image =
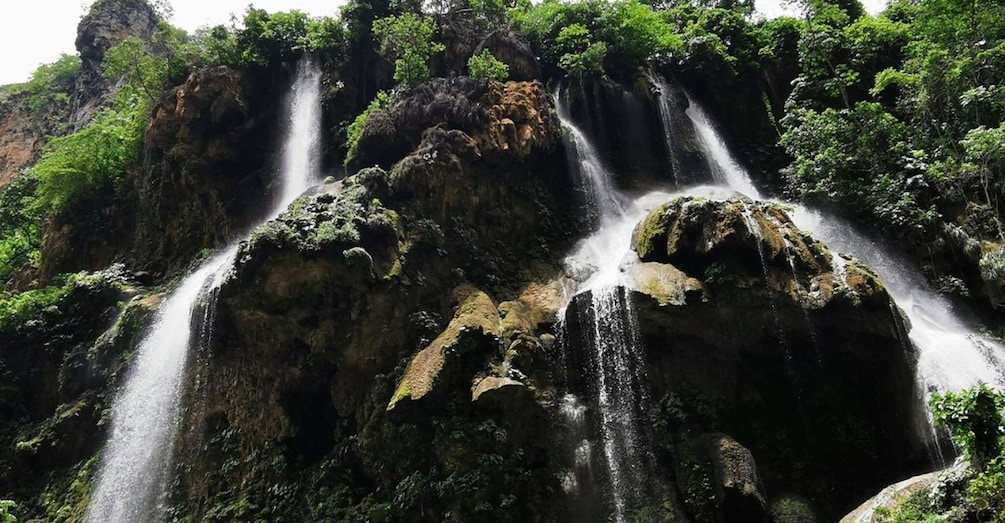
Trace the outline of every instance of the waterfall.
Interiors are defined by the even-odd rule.
[[[916,380],[922,392],[962,390],[983,382],[996,387],[1005,387],[1005,347],[980,335],[957,314],[948,300],[932,290],[923,277],[909,262],[902,260],[875,242],[858,233],[852,225],[842,219],[802,205],[793,205],[795,211],[790,213],[794,223],[834,250],[853,254],[871,267],[884,283],[891,295],[907,316],[910,323],[909,337],[918,356]],[[690,101],[687,113],[700,137],[701,145],[714,173],[718,173],[717,182],[755,198],[761,198],[746,172],[730,154],[724,142],[706,115],[694,101]],[[924,427],[922,437],[931,438],[931,427]],[[835,271],[843,269],[843,262],[838,261]],[[931,423],[931,416],[925,405],[925,413]]]
[[[578,274],[582,282],[577,290],[580,297],[589,292],[589,306],[580,306],[578,319],[587,348],[584,358],[597,411],[596,425],[602,441],[600,447],[607,479],[613,521],[627,521],[652,495],[652,470],[653,456],[644,431],[648,425],[649,405],[645,358],[635,317],[621,269],[622,262],[634,256],[628,239],[634,226],[652,207],[654,200],[641,199],[631,203],[615,189],[610,171],[605,168],[592,144],[570,118],[565,97],[557,92],[556,101],[570,162],[585,190],[590,211],[599,217],[599,226],[595,233],[583,241],[566,262],[571,272]]]
[[[171,474],[171,461],[179,418],[179,400],[193,332],[200,330],[196,306],[201,297],[221,284],[235,257],[239,243],[235,242],[204,261],[178,285],[161,306],[156,320],[140,344],[125,381],[114,400],[110,433],[87,512],[87,520],[96,523],[155,521],[164,519],[167,492]],[[313,184],[318,173],[320,144],[320,72],[306,60],[299,68],[288,101],[289,111],[282,157],[280,197],[263,222],[274,219],[297,197]]]

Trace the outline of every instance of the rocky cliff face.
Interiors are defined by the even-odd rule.
[[[795,227],[780,208],[739,198],[722,201],[680,197],[654,210],[635,230],[634,245],[641,262],[628,270],[635,283],[639,327],[646,348],[657,420],[666,415],[667,426],[657,432],[657,443],[681,472],[680,450],[701,433],[718,430],[730,435],[752,452],[769,498],[792,492],[812,499],[823,520],[832,520],[875,487],[925,463],[924,450],[916,434],[914,357],[902,316],[882,284],[866,266],[831,251]],[[714,509],[728,510],[721,494],[717,494]]]
[[[537,61],[519,36],[503,29],[465,47],[490,48],[520,80],[500,84],[454,76],[395,91],[388,105],[370,115],[344,179],[328,180],[251,234],[222,288],[198,305],[200,339],[186,383],[170,504],[174,520],[604,521],[608,510],[600,486],[568,484],[577,463],[571,424],[595,422],[598,406],[582,406],[579,421],[569,421],[566,393],[587,399],[591,385],[580,315],[593,301],[587,292],[573,297],[561,261],[590,225],[571,181],[553,100],[540,81]],[[639,223],[630,241],[638,258],[624,265],[626,292],[644,350],[649,402],[645,432],[666,497],[636,519],[647,521],[657,513],[685,521],[828,522],[887,482],[911,471],[924,459],[915,430],[914,356],[898,308],[870,268],[823,245],[793,226],[782,207],[736,198],[722,199],[673,197]],[[44,274],[101,269],[124,260],[137,275],[119,267],[71,281],[53,307],[25,312],[0,328],[0,496],[25,500],[22,514],[48,520],[76,520],[83,516],[116,386],[161,298],[157,287],[200,254],[242,233],[271,199],[281,73],[221,66],[199,70],[158,100],[146,132],[143,161],[125,172],[122,196],[79,215],[55,217],[47,225]],[[629,87],[587,82],[569,92],[572,106],[627,189],[707,179],[707,168],[687,125],[672,137],[680,157],[669,157],[652,82],[636,76]],[[140,0],[103,0],[81,23],[78,45],[84,62],[71,108],[77,126],[93,113],[109,90],[97,68],[106,50],[126,36],[150,37],[158,21]],[[41,143],[16,108],[0,115],[0,174],[32,162]],[[327,106],[354,107],[353,88],[328,91]],[[676,96],[672,110],[681,116],[686,98]],[[334,138],[327,151],[344,147]]]
[[[196,71],[184,84],[169,91],[155,107],[145,138],[144,161],[134,179],[137,206],[142,210],[136,224],[133,252],[140,267],[161,271],[184,264],[203,248],[218,245],[233,238],[251,225],[269,203],[273,170],[270,152],[275,149],[273,131],[278,122],[278,104],[268,96],[259,77],[223,66]]]
[[[107,103],[113,93],[113,88],[105,78],[102,69],[102,64],[107,51],[127,38],[134,37],[148,43],[158,26],[160,19],[149,4],[142,0],[99,0],[92,5],[90,11],[80,21],[75,45],[81,59],[81,68],[76,80],[70,122],[74,129],[82,127]]]
[[[285,215],[259,229],[241,252],[234,278],[221,289],[213,330],[215,335],[191,384],[184,451],[187,468],[177,499],[195,514],[215,514],[232,499],[231,485],[244,484],[260,515],[266,506],[286,510],[311,496],[302,478],[339,474],[345,489],[334,505],[309,507],[314,518],[340,518],[352,513],[398,520],[438,520],[444,513],[473,514],[475,506],[509,517],[538,517],[554,509],[546,494],[557,488],[555,476],[549,474],[542,413],[531,364],[546,351],[538,336],[554,320],[559,296],[543,288],[571,231],[554,227],[555,218],[570,202],[558,189],[564,184],[564,171],[556,167],[557,122],[550,115],[550,102],[538,83],[510,83],[502,86],[460,79],[407,92],[364,130],[363,159],[388,120],[407,122],[399,131],[409,151],[386,170],[371,167],[297,201]],[[272,493],[267,486],[299,477],[296,490]],[[262,451],[283,457],[284,464],[261,468]],[[510,397],[522,397],[523,406],[506,415]],[[506,509],[508,495],[527,501]],[[451,439],[456,432],[466,434],[471,444]],[[411,498],[394,498],[401,489],[412,489]],[[514,370],[516,361],[526,362],[526,374]],[[473,488],[472,497],[454,495],[466,488]]]

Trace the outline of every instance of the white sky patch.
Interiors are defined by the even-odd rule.
[[[90,1],[74,0],[0,0],[0,50],[0,85],[27,81],[39,64],[55,62],[61,53],[75,54],[74,42],[77,24],[90,5]],[[174,9],[173,24],[190,32],[200,27],[229,23],[231,14],[242,15],[249,3],[268,11],[282,11],[297,9],[315,16],[337,16],[341,0],[170,0]],[[757,8],[767,19],[790,13],[784,10],[779,0],[756,0]],[[877,13],[885,7],[887,0],[865,0],[864,4],[869,13]]]

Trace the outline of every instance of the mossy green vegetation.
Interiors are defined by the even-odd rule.
[[[32,111],[37,113],[46,106],[68,104],[73,81],[81,65],[79,57],[72,55],[62,54],[58,61],[48,64],[42,65],[33,73],[29,82],[4,86],[0,90],[0,103],[7,97],[15,95],[24,95],[28,97],[28,106]]]
[[[348,164],[356,154],[357,146],[360,137],[365,127],[367,122],[375,112],[389,105],[391,100],[389,95],[384,91],[379,91],[363,112],[359,114],[347,128],[346,148],[348,152],[344,163]]]
[[[932,487],[919,489],[893,509],[885,508],[877,509],[876,515],[885,523],[930,523],[944,521],[964,521],[1005,522],[1005,417],[1005,393],[991,388],[983,383],[962,392],[933,393],[930,403],[937,424],[948,431],[954,443],[962,449],[971,466],[958,473],[944,473]]]
[[[39,179],[30,172],[16,178],[10,183],[0,189],[0,282],[5,282],[12,278],[16,272],[25,267],[37,266],[40,260],[41,226],[38,212],[34,205]]]
[[[468,62],[469,75],[474,78],[491,80],[499,82],[504,81],[509,77],[509,69],[508,65],[496,59],[488,49],[483,49],[481,53],[472,56]]]
[[[139,159],[142,145],[143,133],[149,116],[150,98],[145,98],[136,88],[122,87],[114,98],[111,105],[97,116],[84,128],[69,135],[53,139],[46,147],[41,158],[31,170],[39,180],[35,209],[45,212],[62,212],[74,205],[103,192],[114,191],[117,183],[123,176],[127,167]]]

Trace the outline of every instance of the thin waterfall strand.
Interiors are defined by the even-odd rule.
[[[96,523],[110,523],[163,520],[175,438],[178,426],[180,396],[193,332],[199,329],[195,305],[204,294],[220,286],[238,251],[238,243],[233,243],[218,254],[207,259],[166,298],[150,331],[139,345],[136,358],[114,404],[111,431],[87,513],[87,520]],[[283,151],[282,187],[280,199],[264,221],[273,220],[298,196],[311,186],[318,173],[320,142],[320,72],[306,61],[299,69],[289,100],[290,114]]]

